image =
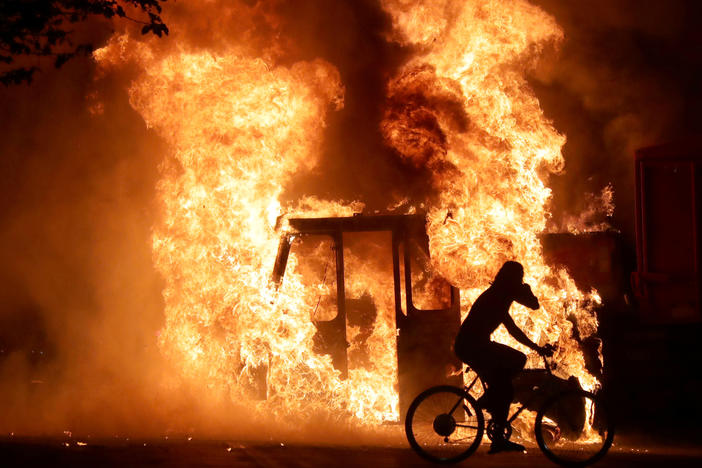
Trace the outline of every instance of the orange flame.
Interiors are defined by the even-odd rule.
[[[284,66],[255,55],[249,45],[222,43],[213,51],[187,45],[187,38],[179,37],[176,17],[168,21],[174,34],[167,41],[137,40],[126,34],[115,35],[95,56],[104,68],[134,61],[139,71],[129,90],[130,103],[169,144],[172,151],[164,160],[158,191],[164,214],[153,230],[154,263],[167,281],[164,292],[166,324],[159,341],[162,351],[181,366],[183,373],[235,398],[248,398],[262,371],[267,373],[267,400],[251,403],[284,414],[299,414],[316,409],[349,415],[363,424],[398,418],[392,288],[376,279],[376,272],[370,266],[360,283],[347,286],[358,295],[372,290],[380,313],[367,344],[373,356],[368,366],[349,369],[349,380],[341,380],[329,357],[314,353],[310,306],[316,296],[299,274],[286,275],[284,287],[276,292],[268,285],[280,233],[275,229],[281,214],[314,216],[351,215],[363,205],[306,198],[291,206],[281,206],[280,197],[286,183],[298,173],[316,165],[327,111],[343,106],[343,87],[335,67],[321,59]],[[534,313],[515,305],[512,316],[536,343],[558,342],[558,360],[565,364],[563,371],[577,376],[585,388],[595,388],[598,382],[587,373],[567,316],[575,314],[583,338],[597,331],[597,320],[587,305],[598,302],[596,294],[582,294],[564,271],[553,271],[543,260],[538,234],[545,230],[550,192],[546,185],[548,174],[564,166],[560,151],[565,140],[545,118],[525,76],[544,48],[561,40],[562,33],[552,18],[525,1],[381,1],[394,20],[393,39],[418,52],[388,84],[388,102],[406,103],[389,107],[381,128],[387,143],[413,166],[428,170],[435,196],[427,201],[430,244],[434,268],[463,290],[463,314],[506,259],[516,259],[526,265],[526,278],[541,299],[542,308]],[[501,328],[494,338],[521,349]],[[349,256],[349,266],[364,269],[359,259]],[[291,270],[299,261],[291,254]]]

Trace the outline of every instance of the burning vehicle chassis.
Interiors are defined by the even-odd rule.
[[[348,375],[348,357],[347,324],[350,311],[363,307],[364,299],[347,297],[344,246],[345,236],[352,233],[386,232],[391,234],[393,290],[397,354],[397,382],[399,397],[399,413],[402,419],[414,396],[427,387],[439,384],[462,385],[461,364],[453,354],[452,343],[460,325],[460,297],[458,289],[432,273],[429,263],[429,245],[425,228],[426,222],[424,215],[385,215],[319,218],[297,218],[288,220],[290,230],[281,236],[272,278],[277,289],[283,281],[291,249],[294,243],[309,238],[327,238],[333,249],[336,286],[336,315],[325,320],[312,320],[316,328],[315,347],[317,352],[330,355],[334,365],[345,379]],[[444,299],[441,308],[423,308],[417,299],[418,292],[428,297],[430,304]]]

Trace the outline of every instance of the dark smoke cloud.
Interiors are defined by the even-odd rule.
[[[585,209],[589,193],[597,193],[609,183],[613,185],[616,209],[610,223],[623,234],[633,249],[634,178],[633,154],[636,149],[699,134],[702,129],[702,120],[698,117],[702,96],[697,85],[702,77],[702,55],[699,51],[702,40],[698,25],[702,15],[702,4],[693,0],[676,0],[672,1],[598,0],[583,2],[566,2],[558,0],[534,0],[536,4],[553,14],[566,35],[559,54],[547,58],[534,76],[532,82],[546,114],[569,140],[564,148],[566,174],[552,177],[551,186],[554,191],[554,224],[559,225],[562,215],[578,213]]]
[[[425,178],[399,159],[383,142],[380,126],[386,104],[386,85],[411,52],[385,40],[391,29],[391,19],[375,0],[358,1],[320,2],[314,1],[284,2],[278,12],[281,18],[280,27],[284,36],[295,38],[287,56],[288,61],[307,60],[320,56],[338,68],[345,91],[345,103],[343,111],[329,114],[322,159],[311,173],[297,176],[286,193],[287,198],[294,200],[303,195],[315,195],[322,198],[363,201],[368,211],[383,210],[390,204],[421,188],[426,182]]]
[[[128,72],[111,74],[95,83],[91,61],[77,59],[58,71],[46,70],[32,85],[0,89],[2,137],[0,147],[0,338],[4,351],[0,359],[0,432],[53,433],[64,430],[162,433],[204,423],[196,399],[167,379],[170,372],[156,347],[156,335],[163,322],[162,283],[151,261],[151,228],[160,212],[154,197],[159,165],[168,153],[164,143],[148,129],[127,101]],[[565,148],[566,174],[552,178],[556,216],[579,211],[584,193],[597,191],[612,181],[618,207],[612,223],[632,239],[633,188],[632,149],[700,131],[700,62],[699,7],[696,1],[645,2],[632,0],[574,2],[534,1],[556,17],[567,37],[559,55],[546,58],[531,80],[547,114],[569,139]],[[399,102],[386,102],[386,85],[412,52],[386,41],[391,21],[375,1],[232,2],[219,0],[209,12],[199,12],[184,2],[168,2],[169,15],[192,17],[187,30],[177,31],[194,47],[215,49],[244,39],[264,57],[282,65],[321,57],[337,67],[346,90],[344,110],[330,115],[322,160],[312,172],[300,175],[286,191],[288,200],[309,194],[327,198],[365,201],[370,209],[382,209],[398,199],[426,190],[427,177],[384,145],[380,129],[383,112]]]

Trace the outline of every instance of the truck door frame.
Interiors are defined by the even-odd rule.
[[[456,373],[449,375],[441,368],[436,372],[416,372],[410,377],[400,376],[400,369],[405,367],[405,348],[417,353],[431,354],[431,350],[416,349],[423,332],[432,332],[421,328],[446,327],[448,336],[457,331],[460,324],[460,290],[450,284],[450,305],[445,309],[419,310],[413,304],[411,256],[413,245],[429,254],[428,238],[425,229],[426,218],[421,215],[389,215],[367,216],[360,215],[351,217],[327,218],[295,218],[287,220],[293,230],[281,237],[271,282],[277,287],[282,283],[292,242],[297,236],[314,235],[327,235],[332,239],[334,248],[337,286],[337,316],[332,320],[314,322],[319,330],[344,342],[339,343],[344,352],[336,356],[332,353],[332,360],[344,379],[348,377],[348,358],[347,354],[345,278],[343,247],[343,233],[348,232],[390,232],[392,253],[395,308],[395,327],[398,331],[397,340],[398,391],[400,395],[400,417],[403,421],[406,408],[418,389],[423,389],[433,385],[445,384],[462,385],[462,376],[460,363],[449,348],[450,355],[444,352],[445,365],[450,361],[459,366]],[[402,309],[402,284],[405,288],[405,314]],[[401,262],[404,269],[404,279],[400,271]],[[401,346],[401,341],[408,346]],[[442,363],[435,363],[439,368]],[[451,348],[452,342],[447,346]]]

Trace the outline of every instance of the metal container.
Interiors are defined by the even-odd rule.
[[[700,247],[700,194],[702,183],[702,145],[694,142],[683,142],[639,149],[635,155],[636,199],[636,235],[637,271],[632,274],[632,287],[638,297],[642,318],[647,321],[669,323],[696,322],[702,321],[700,305],[701,282],[700,267],[702,251]]]

